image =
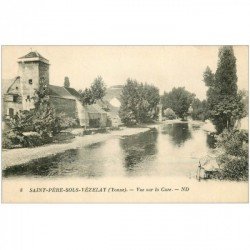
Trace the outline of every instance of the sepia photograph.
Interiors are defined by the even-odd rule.
[[[0,4],[0,72],[1,120],[0,249],[9,250],[153,250],[250,250],[249,233],[250,229],[249,176],[249,87],[250,1],[206,0],[158,0],[111,0],[35,1],[2,0]]]
[[[6,46],[2,47],[2,185],[2,202],[7,203],[193,203],[248,202],[248,178],[249,172],[248,159],[248,46],[225,45],[215,46],[27,46]]]

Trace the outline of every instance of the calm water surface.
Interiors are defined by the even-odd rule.
[[[188,176],[196,170],[199,158],[211,153],[214,143],[213,138],[208,135],[201,129],[186,123],[160,125],[157,129],[152,129],[149,131],[135,135],[116,138],[112,138],[102,142],[93,144],[83,148],[68,150],[62,153],[52,156],[36,160],[26,164],[16,166],[3,171],[3,177],[23,176],[44,177],[61,177],[70,176],[74,177],[79,176],[88,178],[110,176],[148,176],[152,175],[169,176]]]

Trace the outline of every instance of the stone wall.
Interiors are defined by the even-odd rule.
[[[57,113],[64,113],[69,117],[76,119],[78,119],[77,113],[76,102],[75,100],[67,99],[59,97],[52,96],[51,95],[50,100],[55,109]]]
[[[33,104],[32,98],[34,95],[34,90],[38,88],[39,84],[39,66],[38,68],[39,63],[37,62],[24,62],[26,63],[19,62],[19,69],[20,83],[20,87],[23,105],[23,110],[29,110],[34,107],[34,102]],[[29,82],[29,80],[32,80],[32,83]]]
[[[44,63],[45,62],[39,62],[39,79],[41,80],[43,79],[48,86],[49,83],[49,65]]]

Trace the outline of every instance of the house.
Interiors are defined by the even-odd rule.
[[[108,122],[107,120],[108,126],[116,127],[119,127],[122,123],[121,124],[121,120],[119,116],[119,108],[118,108],[114,106],[108,101],[107,101],[105,97],[104,98],[103,100],[98,100],[96,103],[98,106],[102,108],[102,110],[105,110],[107,114],[107,116]]]
[[[85,127],[103,127],[107,126],[107,112],[101,108],[98,104],[88,105],[82,105],[79,93],[73,88],[68,88],[50,84],[49,79],[49,61],[42,56],[37,52],[32,52],[18,59],[18,76],[13,79],[11,83],[8,82],[9,86],[4,95],[4,109],[3,111],[5,120],[8,120],[21,111],[30,110],[34,108],[34,100],[33,100],[35,89],[39,89],[39,84],[42,83],[49,88],[49,98],[57,113],[64,113],[68,116],[77,120],[80,126]]]

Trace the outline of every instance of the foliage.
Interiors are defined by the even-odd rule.
[[[40,135],[37,134],[25,135],[23,133],[19,133],[16,131],[10,130],[3,132],[3,138],[2,147],[6,149],[10,149],[18,147],[30,147],[39,146],[43,144],[45,144],[44,143]]]
[[[187,116],[188,110],[194,98],[194,94],[191,93],[184,89],[186,88],[182,87],[179,87],[177,88],[173,88],[171,92],[167,93],[165,91],[162,97],[161,96],[161,101],[163,106],[163,110],[169,108],[170,108],[174,111],[177,116],[183,119]]]
[[[10,120],[8,125],[10,126],[10,130],[18,134],[21,134],[26,131],[31,130],[32,130],[32,123],[33,113],[25,111],[18,113],[11,119]]]
[[[164,110],[163,113],[164,117],[165,117],[170,120],[176,119],[176,115],[174,111],[172,109],[168,108]]]
[[[14,148],[18,145],[20,145],[20,139],[17,133],[12,130],[7,130],[9,131],[4,131],[2,135],[2,147],[5,149],[9,149]]]
[[[219,157],[219,161],[222,168],[222,178],[226,179],[235,180],[248,180],[248,171],[249,173],[248,164],[248,132],[243,130],[229,130],[225,129],[217,138],[217,146],[221,148],[222,152]]]
[[[3,147],[8,148],[16,147],[15,145],[27,146],[31,147],[41,145],[48,142],[52,142],[52,137],[57,134],[63,129],[76,125],[76,121],[72,118],[67,117],[64,113],[57,114],[54,108],[50,102],[48,92],[48,88],[45,83],[41,82],[39,88],[35,92],[34,100],[34,104],[35,108],[29,111],[24,111],[17,114],[9,121],[9,125],[10,129],[4,133],[4,139],[5,141]],[[33,135],[25,136],[23,132],[32,131],[37,132],[37,135]]]
[[[223,46],[219,51],[219,58],[216,73],[215,71],[215,75],[208,66],[206,70],[203,75],[203,79],[205,83],[208,88],[207,93],[207,106],[209,111],[208,114],[209,117],[215,126],[217,131],[220,133],[226,128],[231,130],[233,128],[237,120],[243,118],[246,114],[246,108],[244,104],[243,97],[243,93],[237,91],[237,81],[236,62],[236,58],[234,55],[233,46]]]
[[[65,76],[64,81],[64,87],[65,87],[69,88],[70,86],[70,84],[69,77]]]
[[[207,111],[207,104],[206,100],[201,101],[197,98],[196,97],[193,101],[191,106],[192,108],[191,116],[193,120],[200,120],[204,121],[208,118]]]
[[[87,105],[86,104],[90,105],[94,103],[94,101],[91,89],[87,88],[86,87],[84,91],[80,90],[79,89],[79,93],[81,97],[81,101],[83,105]]]
[[[81,95],[81,100],[84,105],[86,104],[90,105],[101,99],[105,96],[106,92],[106,87],[104,82],[101,76],[98,76],[92,83],[90,88],[85,88],[85,91],[79,90],[79,94]]]
[[[159,93],[159,89],[151,85],[139,83],[136,80],[128,79],[122,91],[121,98],[121,104],[119,114],[123,123],[126,125],[132,125],[150,122],[156,119],[158,115],[158,106],[160,98]]]
[[[98,77],[94,79],[94,81],[91,85],[91,90],[93,97],[94,100],[98,100],[103,98],[105,96],[106,92],[106,87],[102,77],[100,76],[98,76]]]
[[[33,131],[34,131],[41,135],[42,138],[46,139],[52,136],[60,131],[60,118],[56,113],[56,112],[49,99],[48,90],[48,86],[40,82],[39,89],[35,90],[35,94],[34,101],[35,109],[31,111],[32,115],[32,117]]]
[[[30,134],[32,135],[24,136],[23,135],[22,146],[25,147],[31,147],[40,146],[44,144],[44,141],[42,137],[38,134]]]

